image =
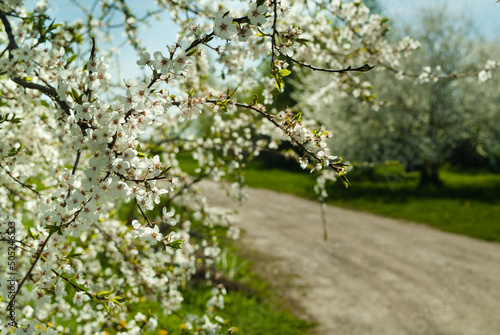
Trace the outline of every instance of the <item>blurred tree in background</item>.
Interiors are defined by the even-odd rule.
[[[420,171],[420,184],[440,185],[439,168],[447,163],[470,167],[484,165],[498,169],[500,130],[498,104],[499,96],[497,86],[491,82],[481,85],[476,78],[469,77],[463,78],[461,73],[472,73],[487,63],[487,55],[498,48],[498,43],[486,40],[478,35],[471,21],[454,15],[444,8],[429,8],[420,13],[419,24],[393,32],[393,36],[410,35],[421,43],[421,48],[402,61],[403,73],[386,66],[379,66],[377,71],[360,78],[360,89],[333,93],[331,100],[327,107],[315,110],[303,104],[298,105],[307,113],[314,114],[334,130],[335,146],[353,160],[377,163],[390,160],[397,160],[409,170]],[[325,76],[314,73],[304,78],[299,85],[299,93],[291,96],[300,102],[305,94],[311,94],[325,86],[328,80]]]

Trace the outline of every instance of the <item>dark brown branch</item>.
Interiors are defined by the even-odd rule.
[[[7,34],[9,41],[8,50],[10,51],[18,48],[17,42],[15,40],[14,35],[12,31],[12,28],[4,12],[0,12],[0,19],[4,25],[6,34]],[[12,59],[13,56],[9,53],[9,59]]]
[[[274,14],[273,19],[272,38],[272,49],[271,68],[272,70],[274,75],[277,75],[274,73],[275,71],[275,50],[277,49],[276,45],[277,25],[277,1],[273,0],[273,8]]]
[[[75,290],[80,292],[82,291],[88,293],[85,290],[72,282],[67,278],[57,272],[56,270],[52,269],[51,270],[56,276],[61,278],[71,285]]]
[[[149,220],[139,204],[136,197],[134,197],[135,204],[136,204],[140,211],[143,217],[145,218],[149,225],[151,225],[151,224],[150,220]]]
[[[182,194],[185,190],[189,188],[195,184],[201,181],[206,177],[208,176],[208,173],[202,173],[199,175],[189,183],[186,182],[173,196],[168,199],[166,204],[165,207],[169,207],[173,200]]]
[[[10,79],[22,87],[37,90],[45,94],[51,98],[55,102],[59,105],[66,115],[71,115],[71,110],[67,102],[60,99],[56,89],[48,85],[46,86],[24,80],[19,77],[11,77]],[[12,51],[19,48],[14,36],[11,25],[4,12],[0,12],[0,19],[5,27],[5,31],[8,37],[9,41],[8,49],[9,51],[9,59],[13,59]],[[82,130],[86,129],[88,126],[84,124],[79,124]]]
[[[168,0],[168,3],[172,6],[176,6],[186,11],[187,12],[191,12],[197,15],[199,15],[201,10],[193,9],[185,5],[181,5],[174,1],[170,0]]]
[[[211,33],[207,35],[203,38],[201,40],[201,38],[191,43],[191,45],[184,51],[188,52],[189,51],[200,44],[202,44],[204,40],[206,40],[216,35],[214,34],[216,33],[212,32]]]
[[[17,290],[7,306],[7,307],[11,305],[15,300],[17,295],[23,286],[26,281],[31,275],[36,264],[40,259],[42,255],[43,250],[46,247],[49,240],[56,231],[52,230],[49,234],[45,240],[40,247],[40,249],[37,254],[35,259],[31,265],[31,266],[21,282],[17,288]],[[67,227],[76,220],[76,219],[82,210],[82,206],[75,214],[75,215],[72,220],[65,225]],[[85,206],[92,198],[92,197],[88,199],[83,206]]]
[[[30,186],[22,182],[18,179],[13,176],[11,172],[7,171],[4,166],[0,164],[0,168],[2,168],[13,180],[21,185],[26,188],[38,195],[39,195],[39,192],[34,189]]]
[[[77,152],[77,157],[76,157],[72,171],[72,175],[75,175],[76,170],[79,163],[80,158],[81,154],[81,150],[80,148]]]
[[[374,67],[367,64],[365,64],[362,66],[357,68],[353,68],[350,66],[344,69],[329,69],[316,67],[312,65],[305,63],[299,61],[283,53],[280,49],[276,48],[279,51],[280,55],[293,62],[294,63],[298,64],[299,66],[308,68],[314,71],[318,71],[332,73],[358,72],[365,72],[373,69]]]
[[[49,234],[43,243],[40,247],[40,249],[35,259],[27,273],[22,280],[13,296],[9,302],[7,306],[7,308],[13,304],[16,298],[22,287],[28,278],[30,277],[33,270],[35,266],[39,260],[41,256],[43,251],[52,235],[53,234]]]

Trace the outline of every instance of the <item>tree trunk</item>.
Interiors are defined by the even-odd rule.
[[[430,166],[425,164],[423,164],[418,167],[418,171],[420,172],[420,178],[419,182],[420,186],[430,186],[428,185],[437,186],[441,186],[442,182],[439,177],[439,165],[437,164],[431,164]]]

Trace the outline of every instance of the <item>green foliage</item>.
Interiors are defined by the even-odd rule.
[[[0,114],[0,124],[6,122],[15,123],[19,123],[21,122],[21,118],[16,117],[13,113],[9,113],[5,114]],[[0,107],[2,106],[2,102],[0,98]]]
[[[77,59],[77,55],[75,54],[70,57],[68,59],[66,63],[66,67],[67,66],[73,62],[73,61]]]
[[[275,80],[276,88],[281,91],[283,87],[284,82],[283,78],[290,75],[291,73],[291,71],[286,69],[282,69],[278,71],[275,71],[273,75],[273,76]]]
[[[265,297],[273,294],[269,292],[257,292],[250,287],[229,291],[225,297],[225,309],[216,313],[226,320],[227,329],[234,327],[238,328],[235,334],[253,335],[266,334],[286,334],[295,335],[306,334],[311,324],[295,317],[289,312],[276,305],[276,301],[271,301]],[[181,310],[167,317],[159,318],[157,331],[142,333],[149,335],[158,334],[158,330],[168,331],[168,335],[180,335],[185,334],[184,316],[191,313],[203,314],[206,309],[206,302],[211,296],[211,287],[205,283],[199,282],[188,290],[183,292],[184,301]],[[132,307],[135,313],[142,312],[145,316],[149,313],[156,314],[161,308],[158,302],[142,302]]]

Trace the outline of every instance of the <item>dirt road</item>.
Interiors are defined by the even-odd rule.
[[[331,207],[327,207],[329,242],[323,242],[319,204],[289,195],[265,190],[250,190],[250,199],[241,206],[233,204],[214,184],[205,184],[203,188],[213,205],[237,208],[239,226],[246,231],[242,241],[252,248],[264,251],[279,260],[276,271],[297,274],[296,288],[290,288],[290,294],[300,300],[308,314],[321,324],[313,334],[358,335],[412,335],[416,334],[463,335],[491,335],[500,334],[500,244],[489,243],[438,231],[422,225],[402,222],[373,215]]]

